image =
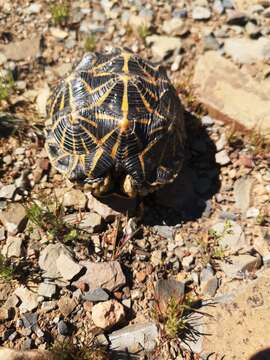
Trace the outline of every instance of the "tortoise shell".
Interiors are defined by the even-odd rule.
[[[50,159],[55,168],[72,180],[86,184],[98,195],[109,191],[122,192],[132,197],[140,194],[142,195],[174,180],[180,170],[183,162],[185,133],[183,111],[180,101],[163,68],[147,61],[127,50],[116,49],[109,53],[87,53],[72,73],[57,86],[48,104],[48,112],[51,120],[47,128],[46,148]]]

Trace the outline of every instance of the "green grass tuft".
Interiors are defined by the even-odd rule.
[[[62,2],[64,3],[58,3],[51,6],[50,10],[52,17],[52,18],[54,25],[59,25],[63,26],[67,25],[67,24],[69,17],[69,6],[67,2]]]
[[[76,360],[80,359],[81,360],[108,360],[108,353],[106,348],[98,344],[92,343],[88,346],[81,347],[77,347],[73,345],[71,340],[67,341],[59,342],[54,343],[50,350],[54,356],[55,360]]]
[[[96,49],[97,44],[95,35],[92,34],[87,36],[84,43],[84,47],[85,51],[90,52],[95,51]]]
[[[57,240],[63,242],[70,242],[74,240],[78,237],[78,230],[65,222],[63,219],[64,215],[64,209],[62,205],[56,201],[51,204],[43,204],[41,205],[33,201],[25,206],[27,216],[31,223],[35,225],[44,232],[47,236],[49,240]]]
[[[138,27],[137,32],[138,30],[138,34],[143,41],[145,41],[146,37],[151,35],[151,32],[149,28],[146,24],[142,24]]]
[[[9,281],[13,279],[14,272],[12,268],[8,265],[6,260],[4,256],[0,254],[0,279],[2,279],[6,281]]]
[[[8,75],[4,76],[4,75],[0,73],[0,101],[7,100],[8,100],[9,97],[11,93],[15,86],[15,83],[11,72],[9,72]]]

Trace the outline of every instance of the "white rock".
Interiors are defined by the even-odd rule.
[[[162,257],[162,251],[160,250],[155,250],[152,252],[151,259],[151,263],[155,266],[159,265],[161,263]]]
[[[48,99],[50,95],[50,90],[47,84],[45,84],[45,86],[41,89],[39,89],[38,94],[36,100],[36,104],[37,110],[40,116],[45,117],[46,115],[46,108]]]
[[[85,208],[87,200],[86,197],[82,191],[77,189],[71,189],[71,190],[65,193],[63,197],[63,206],[69,207],[73,207],[72,206],[77,209],[81,209]]]
[[[236,208],[240,209],[243,214],[247,211],[250,206],[252,188],[254,183],[254,179],[250,176],[245,176],[236,180],[234,184],[233,195],[234,193],[235,204]]]
[[[61,275],[63,279],[68,281],[73,279],[81,270],[83,267],[74,261],[69,255],[63,253],[62,252],[58,258],[57,257],[56,264],[57,268]]]
[[[147,45],[151,45],[152,52],[154,57],[157,59],[161,60],[175,51],[178,52],[181,48],[182,44],[181,39],[177,38],[178,37],[166,36],[152,35],[147,37],[146,38],[146,43]]]
[[[225,40],[224,49],[227,54],[231,56],[233,60],[239,63],[244,64],[249,64],[254,63],[260,60],[266,61],[270,59],[270,39],[265,37],[261,37],[256,40],[252,40],[244,38],[232,38]]]
[[[3,247],[2,252],[3,255],[8,258],[13,257],[19,257],[21,256],[22,240],[22,239],[17,237],[11,236],[10,235],[7,239],[6,243]]]
[[[259,269],[262,264],[261,258],[259,256],[255,257],[250,255],[240,255],[238,256],[234,256],[230,257],[230,263],[222,262],[220,264],[222,271],[230,278],[238,278],[238,277],[242,278],[245,274],[247,272],[252,272],[258,269]]]
[[[260,213],[259,209],[254,207],[250,207],[246,212],[246,217],[249,218],[256,218]]]
[[[171,36],[180,35],[184,32],[186,31],[186,26],[184,21],[180,18],[171,18],[173,19],[166,20],[163,24],[162,29],[166,34]]]
[[[33,14],[39,14],[42,8],[42,5],[37,3],[32,3],[34,4],[29,5],[26,10],[26,13],[30,15]]]
[[[221,165],[222,166],[229,164],[231,160],[230,159],[226,151],[227,150],[221,150],[220,152],[216,153],[215,158],[217,163]]]
[[[211,17],[211,13],[209,9],[205,7],[201,6],[195,6],[192,12],[192,18],[195,20],[207,20]]]
[[[19,232],[23,231],[27,223],[26,214],[25,208],[20,204],[11,203],[7,209],[0,212],[0,220],[9,234],[11,235],[15,235]]]
[[[58,40],[63,40],[68,37],[68,32],[65,31],[59,28],[53,27],[51,27],[50,30],[51,34]]]
[[[34,310],[38,305],[38,294],[35,293],[31,291],[25,287],[23,286],[21,286],[15,290],[14,293],[14,294],[20,298],[21,302],[20,309],[22,313],[25,312]]]
[[[111,349],[116,350],[124,350],[128,349],[128,351],[134,353],[142,348],[147,351],[153,351],[157,343],[159,336],[158,329],[155,323],[149,322],[149,323],[130,325],[123,328],[119,330],[113,332],[109,335],[109,339],[111,343]]]
[[[92,311],[92,319],[95,325],[103,329],[108,329],[112,327],[124,319],[125,315],[124,309],[123,305],[118,302],[115,300],[107,300],[109,301],[102,302],[97,304],[93,306]]]
[[[68,255],[70,254],[68,250],[61,244],[49,244],[48,246],[41,251],[39,259],[39,265],[41,269],[45,271],[44,276],[45,277],[51,278],[53,279],[61,277],[61,275],[57,267],[57,263],[56,262],[59,256],[63,253]]]
[[[181,64],[182,58],[182,54],[181,56],[180,54],[176,56],[174,60],[172,65],[171,66],[171,71],[175,72],[175,71],[179,70]]]
[[[2,187],[0,190],[0,198],[9,199],[11,199],[13,196],[16,190],[16,185],[14,184],[10,184],[12,185],[7,185]]]
[[[0,65],[4,65],[7,61],[7,57],[2,53],[0,51]]]
[[[40,283],[38,289],[38,295],[48,298],[51,298],[56,292],[56,285],[51,283]]]

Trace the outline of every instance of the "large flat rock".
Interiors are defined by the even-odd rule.
[[[269,85],[265,82],[261,82],[255,81],[252,77],[238,69],[231,61],[224,58],[215,52],[207,52],[200,57],[196,65],[193,81],[196,93],[200,101],[207,107],[209,112],[212,116],[224,121],[229,121],[237,123],[247,129],[255,129],[259,131],[264,135],[270,138],[270,98]]]
[[[224,288],[225,294],[234,293],[232,300],[210,307],[205,310],[212,317],[207,317],[203,331],[212,336],[205,336],[203,342],[203,349],[205,353],[213,353],[220,359],[224,357],[231,360],[236,359],[242,360],[269,359],[269,352],[259,353],[264,349],[269,349],[270,340],[269,321],[270,293],[269,281],[270,271],[269,269],[260,273],[257,279],[249,282],[246,286],[239,287],[239,283],[232,283],[227,284],[227,289]]]

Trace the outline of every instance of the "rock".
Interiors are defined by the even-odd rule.
[[[41,305],[41,311],[44,312],[48,312],[55,309],[56,307],[56,302],[54,301],[43,301]]]
[[[89,301],[96,302],[103,301],[107,301],[109,298],[109,296],[107,292],[106,292],[101,288],[97,288],[95,289],[91,289],[84,294],[83,299]]]
[[[3,322],[7,321],[9,320],[11,316],[11,313],[10,309],[4,307],[0,307],[0,323]]]
[[[247,23],[245,29],[250,38],[255,39],[257,39],[260,35],[260,28],[252,22],[251,21]]]
[[[221,15],[224,11],[224,6],[221,0],[215,0],[213,6],[213,8],[214,12],[215,12]]]
[[[78,225],[79,229],[81,229],[90,233],[96,232],[100,230],[101,230],[103,224],[103,220],[101,215],[93,212],[83,213],[83,217],[82,219]]]
[[[12,185],[8,185],[1,187],[0,192],[0,198],[7,199],[12,199],[16,190],[16,185],[14,184],[10,184]]]
[[[227,249],[231,251],[229,252],[236,252],[247,247],[247,244],[245,239],[245,235],[240,225],[235,222],[235,221],[230,220],[224,222],[216,223],[211,229],[212,231],[215,235],[218,241],[218,243],[224,250]]]
[[[38,293],[41,297],[42,296],[46,298],[50,298],[53,297],[53,296],[56,292],[56,285],[51,283],[40,283],[38,289]]]
[[[182,35],[187,32],[187,28],[184,21],[180,18],[174,18],[164,21],[162,28],[163,31],[168,35],[173,36],[178,35]]]
[[[209,34],[209,35],[204,36],[203,40],[204,48],[205,51],[212,50],[218,50],[220,46],[218,42],[213,34]]]
[[[115,300],[107,300],[109,301],[102,302],[97,304],[93,306],[92,313],[92,319],[95,325],[103,329],[108,329],[119,323],[120,321],[124,319],[125,315],[124,309],[123,305],[118,302]]]
[[[46,350],[40,350],[22,351],[9,349],[2,347],[0,347],[0,358],[4,360],[54,360],[54,355],[48,351]]]
[[[25,61],[36,57],[40,54],[40,44],[41,38],[39,35],[32,38],[16,42],[10,42],[9,44],[5,45],[0,45],[0,51],[5,55],[8,60],[18,61],[23,60]]]
[[[57,75],[58,76],[61,78],[62,78],[69,73],[72,69],[72,64],[70,63],[65,63],[61,64],[54,68],[53,70]]]
[[[68,36],[68,32],[65,31],[59,28],[53,27],[51,27],[50,30],[51,33],[53,37],[54,37],[58,40],[61,41],[67,38]]]
[[[168,303],[173,296],[177,301],[182,302],[184,298],[185,294],[185,284],[179,281],[177,281],[173,279],[161,279],[157,281],[155,289],[155,299],[157,300],[159,308],[162,313],[166,311]]]
[[[64,336],[68,336],[70,333],[69,328],[67,322],[63,321],[65,320],[60,320],[57,325],[57,328],[60,335]]]
[[[212,127],[210,126],[214,125],[214,121],[213,118],[207,115],[205,117],[204,115],[201,119],[202,125],[206,127]]]
[[[137,198],[130,199],[132,198],[126,198],[116,195],[118,194],[113,194],[105,198],[99,199],[96,198],[90,193],[85,194],[88,198],[88,208],[94,212],[102,216],[104,220],[109,222],[114,220],[116,216],[123,214],[121,213],[127,214],[131,217],[136,212],[137,204]]]
[[[166,36],[153,35],[146,37],[146,43],[149,47],[151,44],[151,48],[154,58],[157,60],[162,60],[173,53],[175,50],[177,53],[180,51],[182,44],[181,39],[177,38],[178,37]]]
[[[233,298],[225,303],[219,303],[218,306],[209,306],[208,319],[204,324],[204,333],[212,334],[212,336],[207,336],[203,337],[203,353],[208,354],[212,353],[225,354],[228,359],[240,359],[258,360],[263,358],[268,359],[269,338],[268,325],[268,316],[270,304],[269,289],[269,283],[270,269],[264,270],[261,274],[257,273],[258,277],[252,281],[242,282],[230,282],[231,286],[226,292],[226,296],[233,291],[235,293]],[[249,334],[253,334],[252,341],[245,344],[245,339],[249,339]],[[258,344],[259,347],[254,348],[254,344]],[[261,354],[261,349],[266,349]],[[260,324],[258,327],[258,320]]]
[[[178,9],[177,7],[173,12],[172,14],[174,18],[187,18],[188,14],[188,12],[186,8]]]
[[[4,65],[4,63],[5,65],[7,61],[8,61],[6,56],[2,53],[0,51],[0,66]]]
[[[82,191],[77,189],[72,189],[69,191],[64,193],[63,200],[63,206],[68,207],[73,207],[77,209],[81,209],[85,208],[87,200],[86,197]]]
[[[63,253],[61,253],[57,259],[56,262],[56,266],[63,279],[68,281],[72,280],[75,276],[79,274],[83,267],[79,264],[74,261],[70,256],[70,255]]]
[[[250,255],[241,255],[237,256],[231,256],[230,259],[230,263],[226,263],[224,262],[220,263],[221,268],[223,272],[224,272],[226,276],[232,279],[235,278],[242,278],[244,277],[246,272],[253,272],[258,269],[259,269],[262,264],[261,258],[259,256],[255,257]]]
[[[254,207],[251,207],[247,209],[246,213],[246,217],[249,218],[254,218],[258,217],[260,213],[259,209]]]
[[[203,295],[207,295],[211,297],[213,297],[215,294],[218,287],[218,280],[216,276],[215,276],[211,267],[212,266],[208,266],[207,268],[202,269],[201,273],[200,274],[200,280],[201,290]]]
[[[0,213],[0,220],[9,234],[11,235],[15,235],[19,232],[22,232],[25,228],[27,221],[25,208],[20,204],[11,203],[6,210],[2,210]]]
[[[35,293],[34,293],[25,287],[24,286],[20,286],[15,290],[14,294],[19,297],[20,301],[21,299],[20,311],[23,313],[34,310],[38,305],[38,295]]]
[[[197,6],[193,8],[192,14],[192,18],[195,20],[206,20],[210,19],[211,15],[211,11],[207,8],[202,6]]]
[[[34,326],[38,325],[37,324],[37,315],[36,313],[26,312],[22,317],[23,324],[25,328],[31,328],[33,331]]]
[[[60,298],[57,304],[58,304],[59,310],[62,314],[62,315],[66,317],[70,315],[77,305],[78,304],[77,300],[73,298],[69,298],[68,296],[64,296]]]
[[[50,244],[40,252],[39,263],[40,268],[44,271],[44,277],[51,278],[53,279],[61,277],[61,273],[59,271],[57,267],[57,262],[56,262],[58,258],[62,253],[66,255],[70,255],[69,251],[61,244]]]
[[[9,310],[13,310],[12,309],[17,307],[20,301],[18,297],[14,294],[10,296],[9,296],[5,302],[3,306],[4,307]]]
[[[248,129],[259,129],[266,137],[270,132],[270,97],[266,82],[261,83],[256,81],[248,75],[240,70],[233,63],[214,52],[210,51],[200,57],[196,65],[193,83],[199,101],[203,103],[208,109],[210,116],[225,121],[230,121],[235,122]]]
[[[154,266],[158,266],[161,262],[162,258],[162,251],[160,250],[154,250],[151,255],[151,262]]]
[[[81,282],[88,284],[90,289],[102,288],[107,290],[111,292],[116,290],[125,285],[126,281],[125,276],[122,271],[120,264],[116,261],[104,262],[95,263],[88,261],[83,261],[79,263],[85,267],[86,267],[87,271],[78,281],[74,283],[75,285]]]
[[[1,252],[4,256],[8,258],[13,257],[19,257],[21,256],[22,244],[22,239],[17,237],[9,236],[6,241],[5,245],[3,247]]]
[[[30,4],[26,9],[26,14],[30,15],[35,14],[39,14],[42,8],[42,5],[41,4],[33,3],[34,4]]]
[[[173,239],[174,229],[172,226],[162,225],[155,225],[153,228],[154,232],[155,230],[157,234],[167,239]]]
[[[38,90],[38,94],[36,100],[36,104],[37,110],[40,116],[45,117],[46,117],[47,113],[46,110],[47,102],[49,98],[50,94],[50,90],[47,84],[45,84],[44,87]]]
[[[227,138],[225,133],[223,133],[215,144],[216,148],[218,152],[222,150],[223,150],[227,143]]]
[[[172,65],[171,66],[171,71],[173,71],[174,72],[179,70],[181,63],[182,59],[182,55],[179,54],[178,56],[177,54],[174,60]]]
[[[182,265],[185,271],[186,269],[186,271],[189,270],[190,267],[194,260],[194,256],[192,255],[188,255],[190,256],[185,256],[182,260]]]
[[[242,177],[236,180],[234,184],[233,194],[234,194],[235,203],[235,207],[239,209],[240,209],[243,214],[247,211],[250,206],[251,198],[251,193],[254,182],[254,179],[250,176],[246,176],[248,177]]]
[[[228,16],[227,23],[229,25],[241,26],[245,26],[248,21],[248,18],[245,13],[240,12],[232,10],[228,11],[227,12]]]
[[[148,352],[152,351],[156,346],[159,336],[158,328],[155,323],[149,322],[148,323],[131,325],[125,327],[119,330],[112,332],[109,336],[110,344],[111,342],[110,349],[118,351],[124,351],[128,350],[128,352],[135,353],[142,349]]]
[[[230,163],[231,161],[228,155],[226,150],[221,150],[223,151],[217,152],[215,156],[216,162],[222,166],[224,166]]]
[[[234,61],[241,64],[250,64],[254,63],[258,61],[266,61],[270,59],[270,39],[265,37],[261,37],[257,40],[253,40],[242,38],[230,38],[225,40],[224,47],[225,53],[231,56]]]

